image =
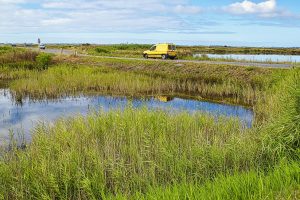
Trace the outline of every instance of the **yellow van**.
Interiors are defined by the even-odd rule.
[[[175,59],[177,56],[176,46],[174,44],[164,43],[162,44],[158,44],[154,45],[149,49],[151,50],[144,51],[143,54],[144,58],[148,59],[149,58],[159,58],[166,59],[170,58],[171,59]]]

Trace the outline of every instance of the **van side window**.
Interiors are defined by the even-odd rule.
[[[175,45],[168,45],[168,50],[176,50],[176,49]]]
[[[156,50],[156,46],[155,45],[151,47],[150,50],[151,51],[155,51]]]

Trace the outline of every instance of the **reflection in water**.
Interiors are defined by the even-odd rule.
[[[175,97],[165,96],[158,96],[153,98],[157,99],[159,101],[164,102],[168,102],[173,100],[174,98]]]
[[[21,105],[14,102],[8,90],[0,90],[0,144],[4,137],[7,141],[9,129],[15,132],[24,132],[26,141],[30,139],[29,130],[38,122],[51,122],[60,117],[67,117],[76,114],[81,114],[86,115],[90,109],[101,109],[105,111],[115,108],[119,108],[124,109],[130,102],[134,108],[144,107],[145,106],[150,109],[163,109],[170,112],[185,111],[192,113],[199,111],[209,113],[218,116],[222,115],[229,116],[234,116],[239,118],[249,127],[251,126],[253,118],[253,112],[250,110],[241,106],[236,106],[202,101],[181,99],[181,98],[160,97],[144,99],[132,99],[130,100],[124,97],[98,96],[87,97],[85,96],[63,98],[55,101],[51,101],[33,102],[28,99],[23,100]]]

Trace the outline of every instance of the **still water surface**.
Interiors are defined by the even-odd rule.
[[[86,115],[91,109],[100,109],[107,111],[110,109],[123,109],[130,103],[134,108],[145,107],[152,109],[162,109],[171,112],[186,111],[192,113],[200,111],[201,112],[209,113],[215,116],[230,116],[237,117],[248,127],[252,126],[253,116],[253,110],[241,106],[231,105],[202,101],[188,99],[184,99],[176,97],[170,98],[171,97],[165,98],[129,99],[125,97],[99,96],[83,96],[63,98],[58,100],[40,101],[32,101],[28,99],[23,100],[22,105],[15,103],[9,91],[10,90],[0,89],[0,140],[8,140],[9,136],[9,130],[25,135],[25,140],[30,140],[30,130],[39,122],[47,122],[51,123],[60,117],[66,117],[78,114]]]
[[[204,54],[202,55],[206,55],[210,58],[232,59],[237,60],[243,60],[257,62],[300,62],[300,56],[298,55],[252,55],[234,54],[227,54],[221,55],[223,54]],[[202,54],[195,54],[194,57],[201,57]]]

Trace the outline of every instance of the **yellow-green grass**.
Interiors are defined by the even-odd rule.
[[[53,125],[40,125],[34,131],[32,142],[24,151],[15,147],[9,152],[3,154],[0,160],[0,193],[4,199],[298,199],[300,180],[299,175],[300,103],[300,71],[296,69],[290,71],[285,78],[271,89],[273,98],[268,99],[264,106],[272,108],[272,113],[267,113],[266,123],[259,127],[243,129],[238,119],[218,118],[197,113],[192,115],[187,113],[170,114],[160,111],[150,111],[145,108],[136,110],[130,107],[124,110],[115,110],[107,112],[92,112],[87,117],[79,116],[59,120]]]
[[[134,195],[133,199],[141,199],[139,200],[154,199],[179,200],[183,199],[200,200],[214,199],[231,200],[246,200],[250,199],[261,200],[265,199],[276,200],[280,199],[289,200],[295,200],[300,198],[300,175],[299,177],[300,166],[298,162],[287,163],[283,162],[266,173],[259,173],[254,170],[245,173],[236,173],[233,175],[221,175],[212,181],[208,181],[203,184],[178,184],[176,185],[158,188],[152,188],[145,194],[139,192]],[[115,197],[110,197],[117,199],[126,199],[125,195],[119,194]]]
[[[110,193],[121,192],[128,195],[135,191],[144,191],[150,186],[161,186],[179,182],[203,181],[221,171],[231,171],[247,169],[254,164],[253,160],[255,151],[246,151],[242,157],[234,154],[235,150],[242,151],[243,144],[236,142],[242,139],[238,135],[244,135],[245,140],[249,140],[254,135],[244,130],[238,120],[219,119],[216,123],[213,116],[181,114],[171,116],[163,112],[151,112],[145,109],[141,110],[128,109],[124,111],[113,111],[106,113],[98,113],[90,114],[86,119],[80,116],[56,122],[53,128],[41,126],[36,129],[31,144],[25,152],[16,150],[3,157],[4,161],[0,163],[2,170],[10,174],[2,174],[8,178],[2,177],[1,190],[11,198],[29,198],[35,196],[41,199],[43,195],[60,198],[75,196],[75,199],[88,195],[83,187],[94,187],[90,192],[94,193],[99,198],[102,193]],[[21,174],[17,178],[13,179],[16,174]],[[224,155],[227,159],[221,159]],[[232,146],[235,143],[239,145]]]
[[[36,70],[31,70],[22,68],[18,69],[12,69],[11,67],[5,66],[0,69],[0,77],[1,81],[10,81],[19,79],[23,78],[27,78],[31,76],[39,74],[40,72]]]

